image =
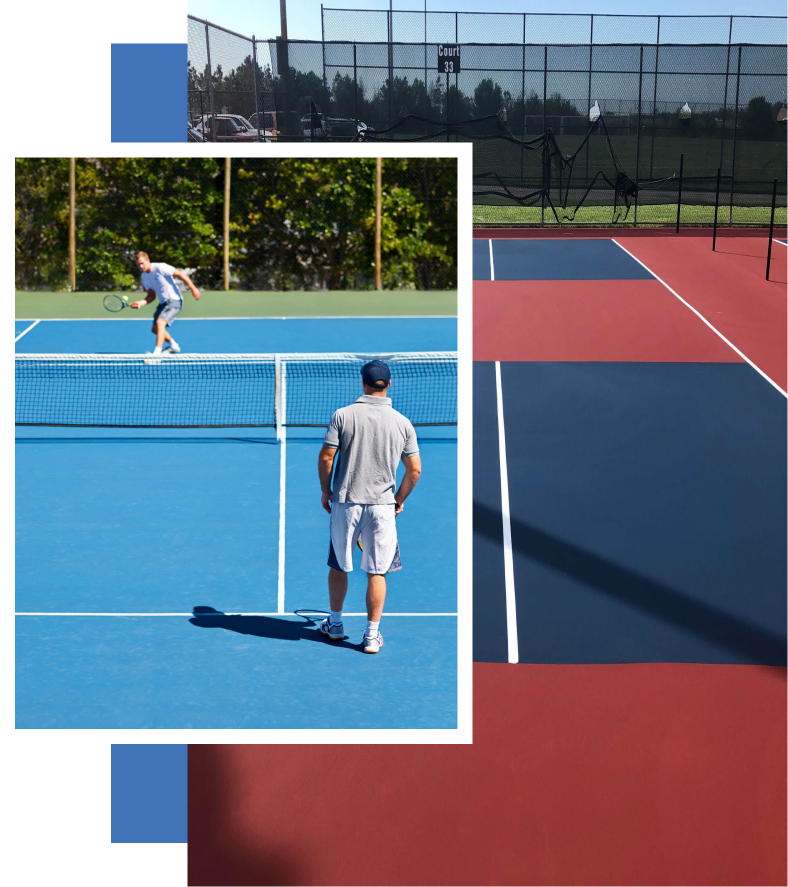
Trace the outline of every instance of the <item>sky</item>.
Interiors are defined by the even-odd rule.
[[[427,0],[428,11],[507,12],[547,12],[604,14],[685,15],[690,11],[696,15],[786,15],[785,0],[759,0],[755,5],[749,0],[729,0],[725,3],[715,0],[670,0],[562,0],[556,4],[546,0],[536,3],[513,2],[509,0]],[[247,36],[268,39],[280,34],[280,0],[188,0],[188,13]],[[287,0],[288,36],[292,39],[321,40],[321,3],[317,0]],[[350,9],[389,9],[389,0],[329,0],[323,4],[328,7]],[[394,0],[394,10],[424,10],[424,0]]]

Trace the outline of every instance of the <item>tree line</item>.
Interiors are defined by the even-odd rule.
[[[232,288],[248,290],[337,289],[372,289],[374,282],[375,158],[296,159],[233,158],[231,175],[229,252]],[[193,270],[194,282],[203,289],[221,289],[223,277],[224,160],[212,158],[91,158],[76,161],[76,266],[78,290],[133,290],[140,285],[133,254],[141,248],[154,260]],[[383,161],[382,216],[382,267],[384,288],[456,289],[457,179],[455,158],[387,159]],[[68,158],[16,159],[15,243],[16,287],[20,290],[66,290],[68,279],[69,197],[69,162]]]
[[[317,72],[290,66],[288,77],[272,74],[270,66],[258,66],[258,100],[261,107],[294,110],[301,116],[309,113],[311,100],[328,115],[359,120],[376,129],[385,129],[409,114],[440,120],[462,121],[496,114],[502,117],[514,135],[534,134],[541,118],[555,131],[578,134],[588,129],[588,111],[556,91],[545,99],[537,92],[514,96],[491,77],[482,78],[469,94],[450,79],[447,91],[445,78],[436,74],[434,79],[393,75],[390,86],[386,69],[379,84],[370,87],[363,74],[356,80],[349,74],[335,73],[332,80],[326,82]],[[216,110],[250,116],[255,110],[254,64],[250,54],[238,67],[226,73],[218,65],[212,75]],[[763,96],[751,98],[746,107],[739,111],[737,129],[742,137],[757,140],[784,140],[786,129],[776,118],[785,101],[771,102]],[[726,129],[733,126],[733,110],[706,106],[693,112],[691,125],[685,129],[688,137],[709,135],[708,131],[721,128],[724,117]],[[207,113],[208,70],[199,71],[190,62],[188,68],[188,86],[190,97],[190,114]],[[660,129],[678,128],[682,98],[671,110],[660,109],[653,115],[650,102],[644,102],[641,124]],[[631,100],[625,117],[637,118],[637,100]]]

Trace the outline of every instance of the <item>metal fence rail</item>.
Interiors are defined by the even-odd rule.
[[[687,44],[722,43],[785,44],[787,18],[783,16],[645,15],[616,15],[508,12],[462,12],[376,9],[368,10],[320,7],[323,41],[348,40],[352,41],[437,43],[444,42],[591,44]]]
[[[388,129],[409,114],[452,123],[497,114],[517,139],[528,139],[551,128],[565,154],[572,153],[589,129],[589,109],[599,106],[627,174],[636,182],[664,180],[663,187],[642,196],[656,204],[674,202],[680,155],[684,155],[685,198],[703,203],[714,187],[718,167],[727,185],[727,222],[733,221],[733,207],[766,205],[774,178],[786,181],[786,127],[783,122],[788,61],[786,44],[583,43],[462,43],[462,73],[445,77],[437,73],[437,43],[380,42],[255,40],[189,17],[189,118],[208,113],[234,113],[247,117],[273,110],[280,121],[295,117],[306,128],[297,132],[282,130],[276,138],[318,138],[321,134],[308,123],[313,105],[335,124],[331,138],[349,140],[359,128]],[[474,172],[494,171],[513,180],[528,176],[516,151],[505,156],[474,150]],[[598,145],[591,139],[584,162],[575,169],[577,188],[583,188],[599,168]],[[429,13],[452,17],[457,35],[461,13]],[[490,202],[477,194],[476,203]],[[678,113],[687,106],[691,116]],[[377,33],[368,27],[366,37]]]

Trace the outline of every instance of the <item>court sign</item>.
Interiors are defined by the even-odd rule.
[[[460,73],[460,45],[456,44],[442,44],[438,46],[438,73],[453,74]]]

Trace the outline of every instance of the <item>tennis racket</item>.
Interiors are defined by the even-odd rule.
[[[363,553],[363,547],[360,538],[357,541],[357,545],[360,551],[361,550]]]
[[[113,313],[117,313],[130,306],[130,304],[127,296],[122,296],[115,294],[108,294],[104,297],[103,302],[105,309]]]

